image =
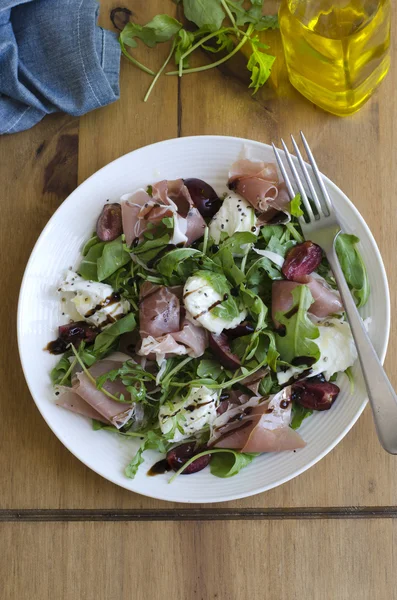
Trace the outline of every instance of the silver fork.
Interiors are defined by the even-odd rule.
[[[347,284],[335,250],[335,242],[341,230],[334,207],[312,153],[303,133],[301,131],[301,137],[316,181],[321,192],[322,203],[319,198],[297,144],[292,135],[291,137],[296,156],[310,192],[310,196],[316,208],[318,214],[314,214],[300,177],[285,142],[281,140],[286,158],[309,219],[308,224],[301,216],[299,220],[305,238],[312,241],[322,247],[326,255],[338,286],[356,346],[373,414],[379,440],[385,450],[392,454],[397,454],[397,397],[373,347]],[[291,181],[281,158],[280,151],[272,144],[276,159],[282,174],[291,199],[296,195]]]

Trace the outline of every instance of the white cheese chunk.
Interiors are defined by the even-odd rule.
[[[354,364],[357,358],[357,352],[348,322],[339,320],[335,318],[329,318],[322,322],[317,323],[320,335],[315,341],[319,348],[320,352],[320,359],[313,365],[310,377],[323,373],[325,377],[328,381],[335,372],[342,372]],[[297,367],[292,367],[286,371],[277,373],[278,384],[282,385],[289,381],[292,377],[301,373],[304,369]]]
[[[220,209],[213,218],[209,225],[209,235],[215,243],[219,243],[222,233],[226,233],[228,237],[232,236],[235,232],[251,232],[258,235],[259,229],[256,225],[256,218],[254,210],[248,202],[239,196],[233,193],[229,193],[224,200]]]
[[[219,392],[215,390],[210,389],[205,386],[193,387],[185,400],[177,399],[173,402],[166,402],[160,407],[159,414],[159,422],[162,433],[172,442],[178,442],[188,438],[200,431],[207,425],[211,425],[217,415],[216,411],[218,402]]]
[[[213,289],[209,282],[202,277],[192,275],[186,282],[184,288],[184,304],[187,311],[187,318],[196,325],[199,324],[212,333],[219,334],[225,329],[233,329],[238,325],[247,317],[247,310],[242,310],[238,316],[229,321],[214,315],[210,309],[223,301],[223,296]]]
[[[69,270],[64,281],[59,287],[59,291],[73,293],[71,300],[80,316],[86,321],[99,327],[114,321],[118,319],[129,311],[130,305],[128,301],[124,299],[108,302],[114,292],[113,288],[107,284],[91,281],[87,281],[71,270]]]

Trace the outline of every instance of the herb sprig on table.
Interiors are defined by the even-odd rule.
[[[166,14],[157,15],[144,26],[133,22],[128,22],[120,33],[119,41],[123,55],[137,67],[154,77],[143,100],[147,100],[156,82],[172,59],[178,68],[164,74],[181,76],[191,73],[205,71],[225,63],[246,44],[250,45],[250,55],[246,67],[251,73],[251,82],[249,87],[253,89],[254,94],[263,86],[269,77],[275,57],[267,53],[269,47],[261,41],[257,32],[278,28],[277,16],[267,16],[262,14],[264,0],[251,0],[247,3],[242,0],[173,0],[182,6],[185,18],[198,28],[192,31],[184,27],[181,22]],[[138,39],[151,49],[160,43],[171,42],[170,52],[162,66],[155,72],[137,60],[128,50],[138,47]],[[214,54],[222,52],[221,58],[203,66],[190,67],[190,56],[200,48]]]

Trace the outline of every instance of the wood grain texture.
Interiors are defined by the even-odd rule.
[[[162,78],[147,105],[141,100],[149,84],[148,77],[123,60],[121,74],[121,101],[93,112],[78,121],[65,115],[52,115],[29,131],[0,138],[0,172],[2,208],[0,223],[0,245],[2,257],[0,319],[3,342],[0,347],[0,371],[2,386],[0,397],[0,508],[169,509],[176,505],[145,498],[118,488],[87,469],[62,446],[40,416],[27,390],[19,364],[15,334],[16,300],[24,268],[34,243],[48,219],[76,184],[113,159],[137,147],[178,134],[178,86],[175,78]],[[396,43],[394,38],[392,69],[378,93],[357,115],[343,120],[326,114],[299,97],[287,83],[280,60],[272,82],[258,97],[252,98],[245,86],[235,75],[236,64],[228,68],[229,75],[216,71],[186,77],[181,83],[179,122],[182,135],[213,133],[242,136],[269,142],[304,128],[322,168],[353,200],[371,227],[382,252],[390,282],[393,314],[397,312],[397,279],[394,241],[397,228],[394,191],[397,185],[396,158],[396,136],[397,108],[393,98],[397,84]],[[362,506],[396,506],[397,490],[397,460],[382,451],[377,440],[368,408],[354,428],[334,451],[306,473],[279,488],[258,496],[221,505],[230,508],[272,508]],[[124,3],[135,12],[137,20],[143,22],[158,12],[175,11],[172,0],[143,2],[129,0]],[[396,327],[393,323],[386,367],[395,386],[397,381],[393,368],[397,358]],[[141,58],[153,67],[160,64],[167,50],[166,46],[155,51],[143,50]],[[110,28],[108,12],[117,2],[101,0],[101,24]],[[276,48],[279,41],[273,33],[271,43]]]
[[[167,597],[176,600],[273,600],[396,600],[397,564],[393,547],[396,542],[396,523],[391,521],[275,521],[271,522],[219,523],[124,523],[6,524],[0,525],[2,548],[0,559],[0,577],[3,600],[17,600],[28,597],[32,600],[75,600],[80,597],[86,600],[162,600]]]

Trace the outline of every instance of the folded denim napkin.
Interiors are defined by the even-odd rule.
[[[78,116],[119,99],[119,84],[120,50],[116,34],[96,26],[99,7],[96,0],[0,0],[0,134],[17,132],[30,128],[42,119],[46,114],[61,111]]]

